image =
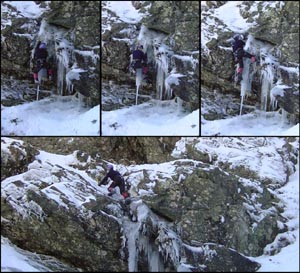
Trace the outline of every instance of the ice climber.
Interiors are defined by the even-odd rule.
[[[243,35],[237,34],[236,33],[233,37],[234,41],[232,45],[235,58],[239,64],[238,71],[237,69],[238,75],[238,81],[239,83],[242,79],[242,74],[244,66],[243,61],[243,57],[251,58],[251,61],[252,63],[256,61],[256,60],[255,56],[245,51],[244,50],[245,43],[243,40]]]
[[[114,188],[118,186],[120,190],[121,195],[125,198],[129,197],[129,193],[126,191],[126,187],[124,179],[119,172],[114,170],[112,164],[108,164],[107,166],[108,172],[104,178],[103,178],[99,184],[99,186],[103,184],[106,185],[107,183],[108,178],[109,178],[113,181],[108,188],[109,193],[108,195],[110,196],[115,193],[115,192]]]
[[[40,41],[39,41],[36,47],[34,54],[34,70],[33,68],[34,74],[34,79],[35,83],[38,83],[38,73],[41,68],[46,68],[48,75],[50,81],[52,78],[53,71],[52,70],[50,67],[49,63],[47,63],[48,53],[46,46],[46,44]]]
[[[137,69],[141,69],[143,70],[143,74],[147,74],[148,69],[147,64],[147,54],[143,52],[143,45],[138,45],[136,49],[136,50],[133,51],[132,58],[131,67],[136,71]]]

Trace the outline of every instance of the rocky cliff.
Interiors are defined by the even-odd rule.
[[[158,138],[144,139],[145,146],[154,146],[155,141],[162,143],[169,143],[170,147],[164,150],[166,157],[156,155],[160,163],[137,164],[133,161],[114,165],[130,185],[131,203],[124,203],[117,193],[114,197],[107,197],[107,185],[98,186],[97,182],[104,176],[106,163],[112,155],[99,152],[98,147],[91,145],[85,154],[76,149],[71,153],[64,155],[45,152],[39,148],[42,144],[33,139],[16,140],[2,137],[1,146],[2,171],[1,192],[1,235],[6,237],[14,244],[26,250],[55,257],[65,264],[57,267],[88,271],[204,271],[213,272],[217,271],[254,272],[261,266],[252,257],[251,261],[246,256],[270,255],[279,252],[281,248],[296,241],[291,232],[295,231],[294,221],[283,213],[286,208],[281,198],[282,186],[290,182],[290,177],[295,171],[299,149],[299,138],[223,138],[182,138],[178,141]],[[129,147],[127,143],[136,143],[136,138],[116,139],[124,157],[128,150],[128,159],[134,160],[133,147]],[[49,141],[45,148],[63,152],[62,146],[56,145]],[[148,149],[144,149],[146,157],[154,160]],[[108,144],[107,139],[101,143],[94,139],[99,145]],[[69,144],[79,142],[70,138]],[[86,138],[86,142],[93,143],[92,138]],[[152,149],[160,154],[160,148]],[[139,156],[135,161],[140,161]]]
[[[201,84],[205,98],[203,108],[207,102],[207,97],[212,96],[211,103],[222,97],[227,113],[218,113],[218,107],[213,107],[203,115],[207,120],[219,119],[220,114],[223,118],[226,114],[238,113],[238,106],[226,104],[226,96],[230,95],[234,98],[240,98],[240,87],[233,84],[233,77],[235,69],[235,64],[229,40],[236,33],[243,34],[246,42],[245,50],[256,56],[257,64],[251,77],[252,85],[251,90],[245,90],[248,95],[247,102],[254,107],[251,111],[256,108],[266,111],[274,111],[280,108],[287,112],[289,119],[294,123],[298,123],[299,117],[299,3],[290,1],[285,2],[275,1],[248,1],[227,3],[221,0],[216,7],[214,1],[205,1],[207,5],[201,7],[201,26],[202,32],[201,45]],[[232,13],[232,20],[226,22],[227,14],[224,7],[235,4],[231,7]],[[276,99],[278,104],[273,105]]]
[[[113,137],[89,138],[75,137],[71,138],[67,137],[20,137],[19,139],[23,140],[42,150],[53,153],[63,154],[67,154],[71,153],[75,150],[80,150],[83,154],[92,156],[96,159],[109,159],[113,161],[125,163],[134,162],[139,164],[152,163],[159,163],[164,162],[170,159],[170,152],[174,149],[176,141],[178,141],[180,137],[162,137],[158,138],[154,137]]]

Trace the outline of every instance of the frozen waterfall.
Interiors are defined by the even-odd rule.
[[[66,95],[64,84],[66,80],[66,76],[67,74],[70,70],[72,63],[72,59],[73,45],[65,39],[56,39],[55,47],[57,60],[57,83],[58,93],[61,95]],[[73,91],[73,86],[69,84],[67,85],[68,89],[67,92],[72,93]]]
[[[165,85],[165,80],[168,76],[168,53],[164,45],[157,43],[155,44],[154,45],[154,53],[156,65],[156,72],[157,70],[156,79],[156,91],[160,100],[166,99],[170,99],[167,88]]]
[[[241,99],[240,114],[241,116],[242,112],[243,103],[245,96],[246,96],[251,93],[252,87],[252,80],[253,74],[251,70],[251,74],[250,72],[250,68],[252,69],[251,65],[252,67],[251,61],[247,58],[243,58],[244,66],[242,77],[243,78],[241,82],[241,91],[240,95]]]
[[[125,244],[123,246],[127,245],[128,251],[128,272],[137,272],[142,270],[140,269],[147,269],[148,272],[161,272],[170,271],[170,269],[178,269],[181,263],[181,251],[182,243],[179,237],[169,226],[167,222],[156,215],[139,199],[137,208],[137,222],[125,221],[123,219],[123,232],[125,240]]]
[[[241,87],[240,97],[241,99],[240,111],[240,115],[242,114],[242,110],[244,101],[244,98],[252,92],[252,80],[254,75],[256,71],[256,67],[255,62],[253,65],[251,62],[249,58],[243,58],[244,67],[242,76]],[[249,35],[244,49],[250,53],[254,55],[256,55],[254,45],[254,39],[252,35]]]
[[[50,59],[56,60],[57,78],[57,94],[62,95],[66,95],[72,92],[72,86],[66,84],[66,76],[70,69],[74,61],[73,58],[73,53],[74,47],[72,43],[65,38],[67,36],[67,32],[65,29],[59,28],[53,25],[48,24],[44,19],[41,24],[36,43],[37,45],[38,40],[46,43],[49,56],[49,60]],[[33,49],[32,54],[33,58],[34,51]],[[55,65],[52,62],[51,65]]]
[[[172,53],[169,49],[163,42],[167,35],[149,29],[143,25],[142,26],[139,35],[137,39],[139,43],[143,45],[144,51],[148,57],[148,63],[151,63],[155,65],[156,73],[156,89],[157,99],[161,100],[166,99],[170,99],[170,92],[165,85],[165,81],[169,74],[168,69],[169,71],[169,59]]]
[[[263,56],[261,59],[261,65],[262,69],[261,74],[261,110],[266,111],[268,110],[268,100],[270,100],[270,110],[276,110],[273,108],[275,105],[271,97],[270,91],[274,86],[274,82],[276,71],[276,69],[278,65],[274,60],[272,57],[267,55],[268,56]]]
[[[261,95],[260,100],[261,106],[261,110],[265,111],[272,110],[270,111],[276,110],[277,105],[270,93],[270,92],[275,85],[276,80],[278,79],[277,74],[277,70],[279,64],[275,55],[279,52],[274,52],[274,48],[273,46],[263,42],[255,40],[252,35],[249,34],[244,50],[254,55],[258,58],[259,62],[260,70],[260,79]],[[240,95],[241,97],[240,116],[242,113],[243,103],[246,96],[252,92],[252,83],[254,75],[258,72],[258,70],[255,63],[252,64],[249,58],[243,58],[244,62],[243,79],[241,82],[241,91]]]

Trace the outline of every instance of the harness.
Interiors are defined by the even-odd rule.
[[[132,64],[131,64],[134,69],[142,68],[142,60],[140,59],[133,59]]]
[[[237,57],[239,51],[244,49],[240,47],[241,48],[239,48],[234,52],[234,56]]]

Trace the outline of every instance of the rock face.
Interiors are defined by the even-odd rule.
[[[23,172],[27,170],[27,165],[34,161],[35,157],[39,152],[34,147],[29,144],[15,141],[10,141],[12,140],[5,138],[7,139],[1,139],[1,146],[8,144],[8,149],[1,149],[1,181],[9,176],[16,175]]]
[[[166,161],[170,159],[170,153],[174,148],[175,142],[180,139],[177,137],[163,137],[159,138],[147,137],[117,137],[111,138],[107,137],[97,138],[85,138],[75,137],[71,138],[67,137],[36,137],[38,138],[30,137],[31,138],[23,137],[19,139],[25,140],[38,148],[49,152],[63,154],[70,154],[76,149],[89,154],[94,158],[102,159],[104,158],[113,160],[119,163],[133,161],[137,163],[158,163]]]
[[[10,204],[1,199],[1,215],[7,220],[2,226],[2,235],[9,237],[12,242],[25,249],[58,257],[70,264],[88,271],[106,270],[111,271],[126,271],[125,264],[115,255],[121,247],[120,242],[120,227],[117,221],[103,213],[95,213],[105,207],[105,202],[101,201],[97,201],[93,204],[94,208],[94,214],[84,218],[80,217],[80,210],[85,208],[85,204],[79,211],[72,203],[66,200],[66,205],[67,209],[60,206],[57,202],[50,200],[42,190],[46,185],[41,182],[40,189],[28,190],[23,198],[27,200],[29,208],[28,215],[21,216],[14,211]],[[16,181],[11,184],[15,187],[16,192],[20,192],[24,186],[20,181]],[[58,188],[53,187],[54,193],[59,195],[60,192]],[[55,176],[59,180],[64,177]],[[87,206],[91,207],[87,201]]]
[[[52,256],[64,262],[67,266],[84,271],[177,271],[186,271],[192,268],[196,271],[216,272],[225,270],[231,272],[252,272],[257,270],[261,265],[245,257],[277,252],[292,241],[291,235],[285,235],[288,220],[284,215],[284,207],[277,194],[295,171],[299,149],[299,138],[242,137],[238,138],[136,138],[125,137],[121,138],[61,138],[23,138],[19,140],[2,137],[1,154],[2,163],[1,200],[1,235],[6,237],[14,244],[26,250]],[[129,202],[118,199],[119,194],[107,198],[107,185],[98,186],[97,182],[105,175],[106,163],[113,155],[123,155],[124,164],[118,160],[117,169],[131,186],[130,190],[131,198]],[[275,240],[279,233],[281,240]],[[100,161],[96,152],[101,154]]]
[[[3,38],[1,41],[1,76],[13,77],[19,80],[32,80],[31,61],[32,53],[39,40],[46,42],[49,55],[49,61],[54,71],[54,82],[57,82],[55,88],[58,94],[65,95],[78,91],[84,96],[88,105],[91,106],[99,105],[100,101],[100,84],[99,80],[100,70],[99,53],[100,55],[100,35],[95,34],[99,32],[100,16],[100,1],[71,2],[55,1],[54,2],[37,4],[36,8],[41,10],[44,13],[37,15],[19,15],[15,12],[15,8],[8,3],[1,3],[1,7],[3,19],[6,24],[2,31]]]
[[[263,2],[256,3],[252,2],[245,2],[237,6],[242,17],[248,24],[252,24],[247,31],[243,33],[246,36],[251,35],[254,40],[248,44],[248,50],[257,57],[259,64],[253,78],[252,89],[259,97],[264,91],[263,80],[267,69],[269,72],[268,104],[272,98],[271,89],[276,86],[285,85],[286,92],[281,95],[275,95],[279,107],[290,113],[289,118],[294,122],[299,119],[299,104],[293,101],[299,101],[299,86],[298,88],[299,77],[299,3],[295,2],[290,2],[280,3],[275,1],[267,3]],[[207,35],[202,41],[203,44],[201,54],[201,84],[212,91],[216,89],[222,93],[229,93],[236,97],[240,94],[240,86],[238,89],[234,86],[233,79],[235,67],[231,46],[227,39],[232,37],[234,33],[219,17],[214,14],[214,1],[207,1],[212,9],[202,9],[201,28],[206,30]],[[253,105],[257,103],[257,98],[250,98],[249,103]],[[275,110],[270,107],[262,107],[260,108],[269,111]],[[215,24],[211,24],[212,20]]]
[[[258,263],[251,261],[238,253],[234,251],[219,245],[209,244],[205,244],[201,247],[192,247],[194,248],[185,247],[185,252],[189,263],[199,265],[194,268],[200,272],[205,268],[205,272],[217,272],[221,269],[222,271],[237,272],[253,272],[257,271],[260,267]],[[207,256],[202,254],[207,253]],[[191,251],[192,248],[195,251]],[[196,253],[195,248],[197,251]]]
[[[251,7],[251,3],[246,3],[247,6],[245,10],[242,14],[245,18],[250,18],[255,15],[258,15],[258,26],[251,28],[250,31],[258,39],[263,40],[276,45],[281,52],[280,62],[291,63],[295,63],[299,62],[299,3],[293,2],[286,2],[285,5],[279,4],[281,3],[276,3],[271,7],[264,8],[263,3],[257,5],[258,10],[254,12],[248,12]]]
[[[170,62],[174,63],[174,67],[176,67],[176,71],[180,74],[185,75],[185,76],[179,78],[179,84],[171,84],[170,86],[174,94],[185,102],[190,109],[192,111],[199,108],[200,97],[199,96],[199,63],[194,61],[199,58],[199,52],[191,55],[194,56],[187,59],[177,55],[173,55]]]
[[[180,52],[185,51],[192,51],[198,48],[199,32],[199,3],[194,1],[180,2],[173,1],[167,2],[159,1],[161,2],[153,2],[149,10],[151,17],[145,17],[144,20],[146,26],[154,30],[168,34],[170,40],[174,39],[174,50]],[[149,3],[145,3],[146,6]]]
[[[247,189],[240,185],[235,177],[222,172],[217,168],[207,172],[200,170],[205,166],[198,165],[199,169],[190,174],[184,172],[180,173],[187,178],[179,185],[173,185],[169,187],[164,184],[158,184],[154,191],[157,195],[145,199],[146,204],[161,215],[181,225],[182,231],[182,239],[186,242],[192,243],[192,241],[202,242],[206,242],[210,241],[236,250],[246,255],[253,256],[258,256],[262,254],[262,250],[261,245],[266,245],[272,242],[275,238],[278,232],[277,225],[278,216],[273,212],[257,225],[259,226],[252,232],[251,227],[253,220],[248,214],[244,201],[244,196],[251,194],[250,189]],[[264,194],[261,198],[264,198],[266,203],[272,199],[269,193],[265,189]],[[261,232],[267,228],[267,235]],[[239,194],[235,189],[240,188]],[[249,206],[253,205],[249,202]]]
[[[31,24],[34,30],[37,31],[37,23],[32,20],[21,18],[16,18],[14,21],[14,25],[8,26],[2,30],[2,34],[5,38],[1,42],[1,74],[14,76],[19,79],[28,79],[30,71],[30,52],[32,49],[30,46],[31,42],[28,38],[27,34],[27,30],[22,27],[25,23]],[[30,39],[34,34],[29,34]]]
[[[118,84],[130,84],[134,89],[135,85],[135,77],[129,74],[128,69],[130,62],[130,55],[138,43],[142,44],[147,43],[148,66],[149,70],[148,74],[151,83],[145,84],[143,88],[143,93],[155,97],[158,91],[154,90],[157,83],[157,66],[154,46],[160,45],[157,48],[164,44],[168,49],[168,54],[167,61],[169,66],[166,72],[170,77],[175,71],[183,75],[180,85],[172,85],[173,95],[179,97],[185,102],[184,107],[191,111],[199,108],[199,7],[199,3],[194,1],[187,1],[183,3],[168,1],[164,2],[160,1],[153,2],[149,1],[132,1],[134,6],[140,13],[144,15],[142,20],[135,24],[128,23],[116,19],[117,15],[103,4],[102,9],[103,16],[102,17],[102,59],[101,66],[103,79],[113,81]],[[147,29],[147,34],[142,38],[143,28]],[[163,41],[158,42],[163,36]],[[121,102],[125,98],[120,98]]]

